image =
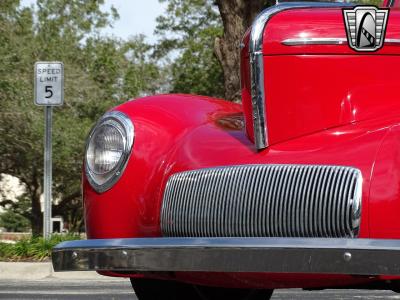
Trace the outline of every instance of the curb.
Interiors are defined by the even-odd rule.
[[[103,276],[93,271],[79,272],[81,271],[73,272],[54,272],[51,262],[0,262],[0,281],[9,280],[35,280],[52,279],[75,280],[120,280],[124,278],[115,278]]]

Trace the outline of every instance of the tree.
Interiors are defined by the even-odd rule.
[[[0,227],[4,228],[9,232],[25,232],[28,230],[30,223],[29,225],[29,220],[27,219],[21,215],[12,211],[13,210],[8,210],[0,214]]]
[[[38,0],[36,8],[20,8],[19,1],[11,0],[0,1],[0,82],[0,172],[18,177],[25,187],[25,194],[21,196],[17,203],[5,199],[0,204],[29,219],[34,234],[40,234],[42,230],[42,218],[40,199],[42,193],[43,163],[43,109],[34,106],[32,96],[33,92],[32,73],[34,61],[60,60],[64,62],[65,70],[65,105],[60,108],[55,108],[53,130],[53,196],[54,200],[53,215],[60,215],[75,228],[81,227],[82,218],[80,184],[84,146],[86,137],[93,123],[108,109],[132,97],[153,92],[158,72],[154,62],[148,60],[149,55],[146,51],[140,55],[135,52],[147,48],[142,38],[134,39],[126,43],[114,38],[102,38],[98,33],[99,29],[109,25],[117,16],[116,11],[103,12],[100,8],[104,0],[93,1],[73,0]],[[134,89],[130,87],[133,81],[137,82]],[[139,80],[144,73],[146,80]],[[137,59],[138,54],[143,60]]]
[[[151,55],[153,51],[153,47],[145,42],[145,35],[139,35],[131,38],[124,43],[122,50],[126,55],[125,70],[122,90],[124,94],[123,98],[135,97],[139,95],[156,94],[154,93],[164,92],[165,77],[164,73],[158,64],[158,61],[152,58]]]
[[[223,75],[221,67],[214,53],[213,47],[215,38],[222,33],[221,21],[216,7],[211,0],[159,0],[168,3],[165,14],[157,18],[156,34],[160,35],[160,40],[155,49],[155,58],[166,58],[167,64],[167,68],[170,72],[170,92],[197,94],[219,97],[224,97],[223,82]]]
[[[254,0],[250,1],[242,0],[159,0],[168,3],[166,15],[159,17],[156,31],[161,37],[157,53],[162,56],[168,55],[172,50],[179,50],[176,60],[172,63],[172,92],[196,93],[210,96],[225,97],[225,99],[239,102],[241,98],[240,93],[240,65],[239,46],[246,29],[250,26],[256,15],[265,7],[275,2],[271,0]]]

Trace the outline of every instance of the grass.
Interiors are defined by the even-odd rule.
[[[50,239],[45,239],[41,237],[34,237],[22,239],[13,244],[4,243],[0,243],[0,261],[43,261],[48,260],[51,256],[51,252],[54,246],[63,241],[80,239],[80,235],[70,234],[65,235],[52,235]]]

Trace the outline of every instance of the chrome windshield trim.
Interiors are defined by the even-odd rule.
[[[345,38],[291,38],[283,41],[282,42],[283,45],[289,46],[310,45],[340,45],[347,44],[347,39]]]
[[[249,47],[250,61],[251,85],[251,93],[253,116],[253,120],[254,140],[257,150],[261,150],[269,147],[268,128],[266,113],[266,93],[264,83],[263,39],[264,31],[271,17],[280,12],[287,10],[299,8],[329,8],[355,6],[352,4],[344,3],[318,2],[286,2],[270,7],[257,16],[253,23],[250,35]]]
[[[52,255],[53,266],[55,271],[87,271],[92,270],[122,272],[162,272],[166,271],[177,272],[254,272],[287,273],[332,274],[367,275],[400,275],[400,265],[394,262],[400,261],[400,240],[370,239],[307,238],[134,238],[132,239],[112,239],[72,241],[61,243],[54,248]]]

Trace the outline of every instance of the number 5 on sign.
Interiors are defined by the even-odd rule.
[[[59,106],[63,104],[64,92],[64,67],[62,62],[36,62],[35,65],[35,97],[34,97],[36,105],[45,106]]]

